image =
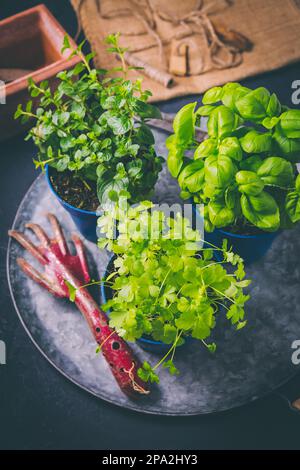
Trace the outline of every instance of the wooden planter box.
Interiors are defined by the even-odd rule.
[[[40,5],[0,21],[0,80],[2,68],[4,77],[14,69],[22,70],[21,76],[13,81],[4,83],[0,88],[0,140],[6,139],[25,130],[19,121],[14,120],[14,114],[19,103],[26,103],[30,98],[27,88],[29,76],[37,83],[47,79],[53,89],[57,84],[56,74],[63,70],[72,68],[81,60],[76,56],[68,60],[70,52],[60,53],[66,32],[44,5]],[[3,99],[3,88],[6,101],[5,105],[1,103]],[[75,48],[76,44],[70,39],[70,43]]]

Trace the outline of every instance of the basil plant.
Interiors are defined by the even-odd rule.
[[[230,227],[231,231],[240,232],[258,229],[269,232],[291,227],[300,220],[300,177],[295,164],[300,161],[300,110],[290,109],[281,105],[276,95],[262,87],[252,90],[237,83],[227,83],[224,87],[213,87],[204,94],[202,106],[196,109],[196,103],[191,103],[183,107],[177,114],[174,120],[174,134],[167,139],[168,157],[168,166],[172,176],[178,179],[183,199],[193,198],[195,202],[204,205],[205,230],[211,233],[215,228]],[[207,124],[208,138],[199,144],[195,140],[195,126],[202,116],[208,116]],[[186,156],[192,152],[192,160]]]

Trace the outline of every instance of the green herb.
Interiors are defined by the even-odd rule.
[[[250,298],[242,291],[251,282],[246,280],[243,263],[240,257],[229,250],[225,241],[219,252],[224,261],[217,262],[213,257],[213,248],[203,248],[199,232],[192,229],[188,220],[177,215],[175,219],[168,218],[160,211],[151,209],[152,203],[145,201],[136,207],[121,207],[116,205],[99,218],[98,225],[105,236],[99,239],[99,247],[108,249],[115,253],[114,270],[105,280],[111,285],[114,295],[103,307],[106,311],[110,310],[110,325],[128,341],[135,341],[143,336],[149,336],[168,345],[169,349],[163,358],[154,366],[144,363],[139,373],[141,379],[158,382],[157,370],[161,365],[174,375],[179,374],[174,362],[176,347],[182,345],[189,336],[201,341],[213,353],[217,347],[214,342],[206,342],[220,317],[226,315],[229,321],[238,329],[246,325],[244,303]],[[114,228],[117,222],[119,234],[117,238],[113,238]],[[227,271],[228,264],[235,267]]]
[[[160,118],[160,111],[146,102],[151,92],[142,90],[140,79],[133,82],[126,78],[128,69],[124,59],[125,49],[119,46],[119,34],[108,36],[106,40],[112,53],[119,55],[122,66],[118,69],[123,77],[105,78],[106,71],[93,69],[91,65],[93,54],[84,56],[82,52],[83,43],[75,50],[71,51],[71,57],[77,55],[83,60],[70,71],[63,71],[58,74],[59,84],[56,91],[52,92],[47,82],[36,85],[31,78],[29,82],[29,89],[33,98],[38,98],[39,102],[38,108],[34,111],[32,101],[29,101],[24,110],[20,104],[15,116],[25,122],[32,118],[35,123],[27,138],[32,139],[38,148],[38,158],[34,161],[37,168],[43,168],[47,163],[61,173],[68,169],[88,184],[88,180],[97,182],[97,190],[100,203],[104,203],[109,200],[116,200],[122,194],[129,193],[132,202],[140,200],[152,191],[162,166],[163,159],[157,156],[154,147],[154,136],[145,121],[150,117]],[[69,39],[65,37],[62,51],[71,49]]]
[[[69,299],[71,302],[75,302],[76,294],[76,287],[72,285],[69,281],[65,280],[63,281],[68,289],[69,295]]]
[[[174,134],[167,139],[168,155],[168,166],[172,176],[176,177],[182,190],[181,195],[184,200],[193,197],[195,202],[204,204],[205,227],[206,231],[213,231],[215,227],[233,226],[235,231],[247,230],[247,226],[253,226],[266,231],[274,231],[280,228],[288,228],[300,220],[299,186],[296,182],[297,172],[295,163],[300,159],[300,110],[288,109],[282,106],[275,94],[270,94],[266,88],[260,87],[254,90],[244,87],[237,83],[229,83],[224,86],[212,88],[204,94],[203,105],[196,110],[196,103],[190,103],[180,110],[174,120]],[[208,138],[198,145],[195,139],[195,124],[202,116],[208,116]],[[193,152],[193,162],[186,157],[187,152]]]

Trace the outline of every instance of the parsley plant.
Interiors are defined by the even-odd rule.
[[[111,287],[114,293],[113,298],[102,307],[109,312],[110,324],[128,341],[134,341],[145,335],[170,345],[168,352],[156,365],[144,364],[139,373],[143,380],[155,382],[159,380],[156,371],[161,366],[167,368],[171,374],[178,374],[174,359],[177,346],[183,344],[186,338],[191,337],[200,341],[213,352],[216,348],[216,344],[207,342],[220,316],[225,315],[238,330],[246,325],[244,306],[249,297],[243,290],[251,282],[245,279],[243,260],[227,248],[226,240],[220,252],[224,261],[218,263],[213,256],[213,248],[203,248],[200,233],[191,228],[188,220],[178,214],[174,219],[165,217],[163,212],[156,210],[149,211],[153,205],[148,200],[134,207],[113,207],[97,220],[101,231],[105,236],[98,241],[100,248],[107,248],[115,254],[114,270],[105,280]],[[117,222],[119,236],[114,238],[114,227]],[[229,273],[228,265],[235,266]]]

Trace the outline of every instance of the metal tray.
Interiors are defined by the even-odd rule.
[[[140,401],[132,401],[122,394],[101,355],[94,354],[96,346],[84,320],[73,304],[56,299],[26,277],[20,270],[15,259],[24,255],[24,250],[14,241],[9,242],[7,260],[7,272],[11,293],[16,310],[23,325],[31,339],[43,355],[68,379],[97,397],[120,406],[145,413],[164,415],[190,415],[212,413],[237,407],[264,395],[283,384],[300,369],[291,362],[292,342],[300,338],[300,270],[299,266],[300,244],[300,227],[291,231],[285,231],[277,238],[265,258],[247,269],[247,274],[253,281],[250,287],[251,300],[247,304],[248,326],[237,333],[222,316],[213,336],[218,346],[217,351],[213,356],[199,343],[193,342],[177,353],[176,363],[181,372],[180,377],[172,377],[164,370],[160,371],[161,382],[149,397]],[[48,229],[45,213],[50,211],[56,214],[68,234],[74,229],[73,222],[51,194],[43,175],[40,175],[30,188],[21,203],[14,222],[14,229],[23,230],[26,221],[33,220]],[[177,184],[164,169],[156,189],[156,200],[172,203],[179,201]],[[94,271],[94,277],[103,275],[110,257],[109,253],[101,251],[92,243],[86,242],[89,261]],[[156,363],[157,357],[133,345],[139,357]],[[156,132],[157,145],[161,154],[165,153],[164,144],[165,135]],[[100,289],[97,289],[98,300],[100,301]]]

